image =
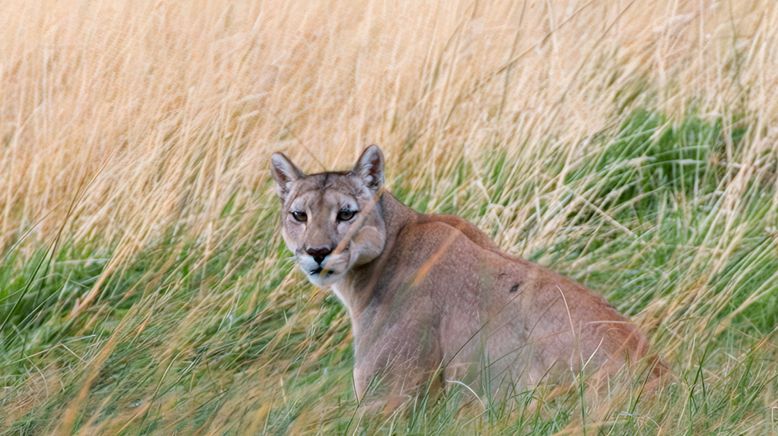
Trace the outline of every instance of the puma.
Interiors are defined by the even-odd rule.
[[[392,410],[424,389],[440,389],[451,383],[465,384],[474,392],[508,395],[547,381],[562,380],[576,374],[589,373],[607,377],[641,360],[651,360],[648,378],[655,379],[665,368],[658,359],[649,357],[647,340],[636,327],[603,299],[579,284],[532,262],[503,253],[482,231],[457,216],[424,214],[413,211],[384,189],[384,156],[377,145],[366,148],[351,170],[306,175],[281,153],[273,153],[271,169],[281,203],[282,236],[302,272],[315,286],[331,289],[347,310],[352,324],[354,343],[354,381],[357,398]]]

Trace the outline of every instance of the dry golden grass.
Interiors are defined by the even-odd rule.
[[[229,7],[218,1],[162,2],[17,1],[5,5],[0,24],[2,119],[2,243],[6,247],[19,231],[31,230],[33,239],[48,241],[65,221],[74,238],[103,237],[131,250],[141,247],[167,226],[177,222],[206,237],[214,231],[210,225],[230,198],[260,207],[253,192],[268,177],[267,158],[272,151],[284,150],[313,170],[347,162],[368,142],[384,145],[392,168],[414,168],[407,177],[422,177],[453,161],[452,154],[478,159],[474,151],[487,144],[502,144],[516,160],[527,162],[523,176],[543,179],[543,167],[531,164],[550,148],[563,148],[573,162],[586,153],[586,138],[610,125],[614,112],[645,103],[677,115],[692,103],[705,113],[744,112],[755,127],[747,159],[773,147],[776,137],[778,66],[775,54],[778,10],[772,1],[708,2],[450,2],[438,4],[367,2],[334,4],[327,2],[237,2]],[[422,155],[427,165],[414,165]]]
[[[625,207],[596,199],[603,171],[594,171],[571,185],[571,174],[598,156],[634,111],[643,107],[664,115],[667,127],[681,122],[691,114],[720,123],[725,149],[705,164],[726,173],[710,196],[674,197],[671,207],[690,229],[698,219],[712,224],[671,261],[683,261],[649,283],[617,281],[604,290],[617,296],[626,288],[655,290],[616,299],[655,335],[661,351],[692,376],[706,341],[731,344],[732,360],[721,356],[707,377],[720,381],[757,349],[766,361],[777,356],[774,334],[751,329],[736,318],[754,305],[776,298],[775,273],[755,285],[750,296],[727,307],[755,269],[730,270],[733,261],[761,227],[770,241],[746,265],[759,265],[775,247],[778,204],[778,53],[778,3],[771,1],[535,1],[365,2],[75,1],[5,1],[0,16],[0,249],[18,256],[13,268],[31,260],[41,247],[88,246],[87,262],[104,262],[79,293],[60,292],[54,313],[33,318],[40,325],[66,324],[67,332],[48,344],[33,333],[19,356],[3,361],[7,399],[0,404],[8,426],[48,404],[28,428],[63,431],[182,430],[332,431],[349,401],[347,320],[289,270],[274,232],[277,203],[270,194],[268,156],[281,149],[311,172],[345,166],[369,143],[381,143],[388,160],[389,188],[401,189],[408,200],[431,211],[452,207],[495,235],[502,248],[527,255],[565,241],[580,241],[578,259],[540,257],[582,280],[595,271],[610,272],[663,248],[663,239],[641,236],[666,220],[660,212],[653,223],[623,222],[618,215]],[[252,314],[245,330],[217,344],[223,348],[262,345],[248,367],[202,370],[207,383],[194,380],[162,390],[167,375],[201,363],[198,347],[234,313]],[[117,350],[152,350],[138,368],[148,373],[131,397],[100,390],[99,381]],[[664,418],[636,425],[643,431],[703,430],[685,411],[682,400],[654,406]],[[182,301],[176,293],[190,282],[172,273],[206,270],[216,258],[223,272],[207,277]],[[339,365],[324,382],[285,385],[300,374],[317,373],[323,355]],[[766,411],[775,404],[775,362],[759,373],[767,387],[756,400]],[[737,431],[758,432],[772,427],[766,415],[744,415]],[[197,395],[211,401],[215,392],[229,392],[205,419]],[[509,431],[500,423],[467,420],[470,431]],[[607,256],[593,250],[603,238],[627,244]],[[262,247],[264,255],[244,269],[245,252],[232,247]],[[748,220],[757,190],[766,205],[758,223]],[[498,183],[489,175],[498,150],[507,163]],[[129,273],[142,253],[153,259],[138,276]],[[45,356],[19,371],[10,368],[34,353]],[[731,133],[740,126],[749,126],[742,142],[734,145]],[[157,341],[142,339],[146,331],[162,325]],[[80,350],[64,345],[78,337],[89,338]],[[334,310],[322,331],[309,327]],[[308,404],[306,398],[333,398],[333,404]],[[130,302],[130,308],[115,317],[114,306]],[[471,169],[464,180],[456,179],[462,164]],[[117,292],[116,277],[132,278]],[[582,210],[596,218],[581,226]],[[81,362],[63,363],[68,350]],[[176,243],[148,253],[173,236]],[[713,204],[703,216],[695,207]],[[574,418],[567,429],[581,430]],[[287,405],[296,411],[277,415]]]

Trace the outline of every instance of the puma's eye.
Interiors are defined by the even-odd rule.
[[[339,211],[337,216],[337,220],[342,222],[351,220],[357,212],[357,211],[350,210],[346,209],[343,209]]]
[[[307,215],[305,212],[297,211],[292,211],[291,214],[296,221],[301,222],[306,222],[307,220]]]

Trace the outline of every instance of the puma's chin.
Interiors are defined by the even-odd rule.
[[[311,283],[319,287],[327,287],[341,280],[350,267],[350,257],[348,252],[343,252],[326,259],[321,265],[306,256],[299,259],[299,266]]]
[[[341,280],[345,274],[344,270],[340,272],[323,268],[318,268],[313,270],[304,270],[309,281],[313,284],[319,287],[327,287]]]

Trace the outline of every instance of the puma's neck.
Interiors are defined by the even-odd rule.
[[[384,220],[386,236],[384,248],[380,256],[368,263],[352,269],[343,279],[332,285],[332,290],[346,307],[351,318],[355,336],[357,333],[357,323],[354,322],[368,305],[373,295],[375,288],[387,261],[390,256],[397,237],[404,227],[418,219],[419,214],[401,202],[388,191],[384,191],[378,203]]]

